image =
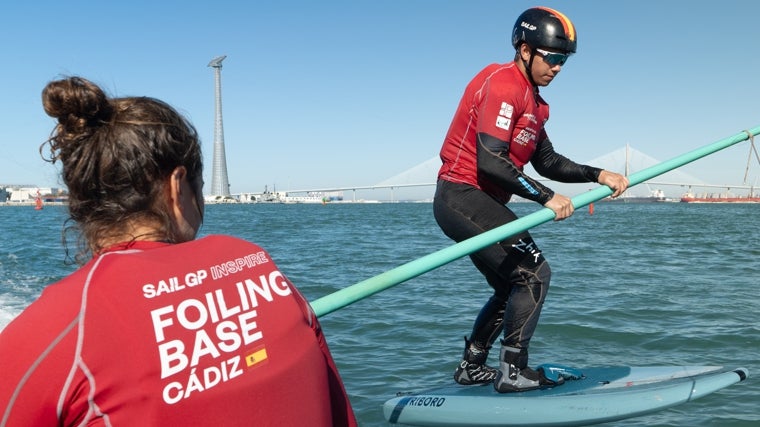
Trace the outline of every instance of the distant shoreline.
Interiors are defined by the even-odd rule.
[[[31,201],[27,202],[25,201],[23,202],[0,202],[0,207],[5,206],[10,206],[29,207],[33,207],[36,205],[36,201]],[[64,202],[44,202],[42,206],[63,206],[68,204]]]

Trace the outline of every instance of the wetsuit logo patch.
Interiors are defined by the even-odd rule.
[[[541,257],[541,252],[535,243],[532,239],[528,238],[529,239],[519,239],[518,243],[512,244],[512,248],[524,254],[532,256],[533,262],[534,264],[538,264]]]

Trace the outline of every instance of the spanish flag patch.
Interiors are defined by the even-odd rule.
[[[265,348],[261,348],[246,356],[245,359],[247,366],[250,367],[260,363],[268,359],[267,353]]]

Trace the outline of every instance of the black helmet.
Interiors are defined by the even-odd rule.
[[[534,48],[546,48],[555,49],[562,52],[575,53],[577,45],[577,35],[573,23],[563,14],[553,9],[545,7],[535,7],[527,10],[520,15],[515,23],[512,35],[512,44],[516,49],[523,42]]]

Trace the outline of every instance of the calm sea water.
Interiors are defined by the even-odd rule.
[[[760,205],[696,205],[677,203],[627,204],[599,203],[593,216],[584,208],[564,222],[544,224],[531,230],[555,272],[549,296],[531,348],[531,364],[552,362],[575,366],[608,365],[719,365],[750,368],[750,379],[701,399],[650,416],[609,424],[616,426],[760,426],[760,319]],[[323,317],[321,322],[362,426],[385,426],[380,405],[399,391],[413,391],[450,380],[475,315],[489,295],[488,287],[466,259],[461,259]],[[430,203],[388,204],[260,205],[209,205],[202,234],[229,233],[265,246],[280,267],[311,301],[453,244],[436,228]],[[72,271],[64,262],[60,234],[65,212],[63,207],[49,206],[38,212],[29,207],[0,207],[0,329],[34,299],[46,285]],[[522,216],[538,210],[536,204],[515,204],[514,209]]]

